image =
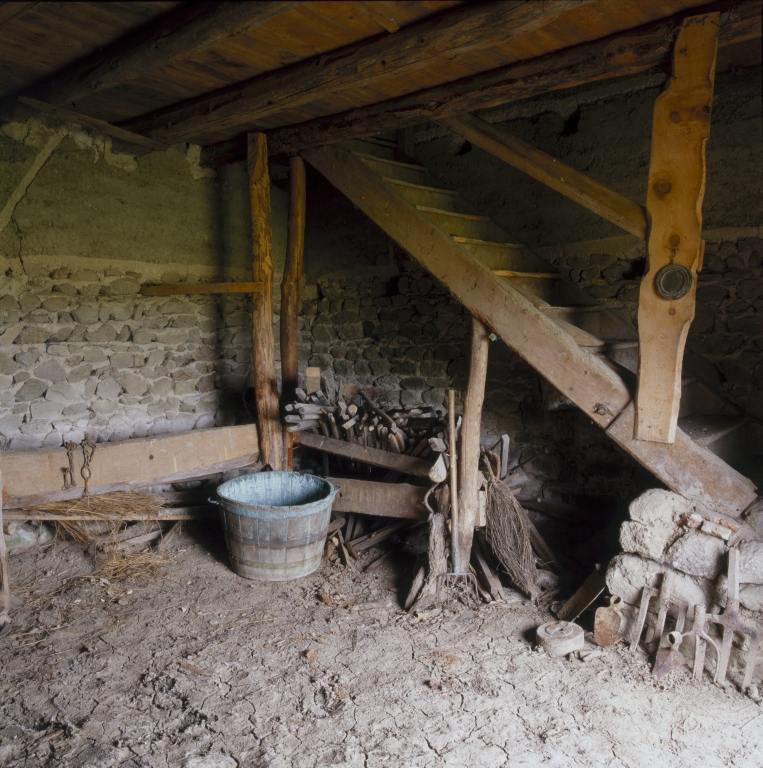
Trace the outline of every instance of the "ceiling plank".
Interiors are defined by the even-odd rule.
[[[269,2],[218,3],[193,3],[165,17],[160,21],[132,34],[68,67],[43,83],[28,90],[24,95],[47,103],[68,105],[80,98],[148,74],[170,61],[190,56],[212,46],[219,44],[232,36],[248,31],[279,15],[299,6],[299,1],[279,1]],[[0,109],[0,116],[7,120],[16,119],[24,114],[14,98],[5,101]]]
[[[2,2],[0,5],[0,24],[8,24],[14,19],[18,19],[36,6],[40,4],[39,2]]]
[[[467,112],[496,106],[560,89],[569,88],[600,80],[629,75],[670,64],[672,42],[683,17],[701,12],[722,11],[719,48],[761,37],[761,0],[744,0],[730,9],[727,2],[718,2],[635,29],[524,61],[512,64],[404,96],[270,131],[268,135],[271,154],[298,151],[302,149],[398,129]],[[204,148],[201,161],[211,166],[242,161],[245,147],[240,137]]]
[[[326,95],[369,86],[378,81],[394,78],[404,78],[438,60],[444,62],[454,61],[466,52],[486,48],[519,37],[543,26],[564,12],[590,2],[590,0],[557,0],[553,3],[507,2],[468,5],[410,25],[391,35],[385,33],[368,41],[352,44],[193,99],[122,123],[130,130],[172,143],[209,131],[230,130],[269,115],[316,101]]]

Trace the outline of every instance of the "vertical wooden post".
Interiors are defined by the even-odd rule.
[[[705,187],[705,147],[709,136],[719,21],[719,12],[686,19],[674,44],[673,75],[666,90],[657,98],[654,111],[648,188],[646,204],[649,223],[647,241],[648,271],[640,286],[638,317],[639,335],[639,366],[634,435],[636,439],[669,444],[674,443],[680,403],[682,363],[686,338],[695,312],[696,274],[701,268],[704,244],[701,238],[702,217],[701,210]]]
[[[300,285],[303,261],[306,203],[305,164],[300,156],[290,158],[290,190],[287,241],[285,266],[281,287],[281,313],[280,332],[281,350],[282,396],[284,402],[291,402],[294,398],[298,382],[298,312]]]
[[[477,318],[472,317],[471,354],[468,383],[464,398],[462,423],[460,433],[460,450],[458,458],[458,498],[459,516],[457,538],[457,546],[463,568],[468,568],[474,528],[479,512],[479,488],[481,480],[479,469],[481,420],[484,398],[488,357],[489,337],[487,329]]]
[[[267,139],[264,133],[249,133],[247,150],[250,196],[252,236],[252,273],[256,288],[252,295],[252,358],[256,408],[262,461],[278,471],[282,468],[283,450],[276,377],[273,326],[273,275],[272,238],[270,220],[270,186],[268,164]]]

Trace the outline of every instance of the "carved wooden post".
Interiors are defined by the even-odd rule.
[[[647,243],[648,272],[641,283],[638,314],[639,338],[639,368],[634,437],[640,440],[672,444],[675,440],[681,391],[681,372],[686,337],[695,312],[696,274],[701,268],[704,244],[701,238],[701,209],[705,187],[705,148],[709,135],[719,20],[719,12],[686,19],[675,42],[673,75],[667,88],[657,99],[654,111],[647,205],[649,224]]]
[[[460,451],[458,457],[458,502],[459,514],[457,540],[462,570],[467,570],[470,556],[475,523],[478,518],[480,475],[479,471],[481,418],[484,399],[488,356],[489,338],[487,329],[476,317],[472,317],[471,355],[467,388],[464,395],[462,424],[460,431]]]
[[[273,320],[273,274],[272,243],[270,219],[270,186],[268,164],[267,139],[264,133],[249,133],[248,138],[248,167],[250,190],[252,238],[252,270],[255,289],[252,295],[252,358],[256,407],[262,461],[278,471],[282,468],[283,451],[278,399],[274,349]]]
[[[297,156],[290,159],[290,191],[287,242],[285,265],[281,288],[281,320],[280,325],[282,388],[283,402],[292,402],[298,382],[298,307],[303,258],[306,204],[305,165],[301,157]]]

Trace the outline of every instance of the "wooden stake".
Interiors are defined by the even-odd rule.
[[[286,257],[281,289],[281,319],[280,326],[282,389],[282,399],[284,403],[293,402],[298,384],[298,309],[304,246],[306,201],[305,168],[303,159],[299,156],[290,158],[290,190]]]
[[[252,265],[253,281],[259,285],[252,295],[252,312],[253,368],[255,397],[262,461],[271,466],[274,471],[282,468],[283,449],[278,400],[273,331],[273,274],[272,243],[270,219],[270,186],[268,166],[267,139],[264,133],[249,133],[248,138],[248,168],[250,188],[252,239]]]
[[[478,493],[482,478],[479,471],[481,418],[484,398],[488,356],[489,339],[487,330],[481,322],[473,316],[472,323],[471,356],[468,383],[464,398],[463,419],[460,434],[460,454],[458,458],[458,521],[453,532],[454,550],[458,550],[458,558],[462,568],[466,568],[472,547],[473,531],[479,516],[479,504]]]
[[[705,187],[705,148],[709,134],[720,13],[686,19],[675,42],[673,75],[667,88],[657,99],[654,111],[647,205],[650,223],[647,244],[648,271],[641,284],[638,314],[639,338],[639,376],[636,400],[635,439],[671,444],[675,441],[681,390],[681,372],[686,337],[695,312],[696,274],[701,267],[704,244],[701,238],[701,209]],[[673,278],[666,278],[663,270],[673,270]],[[680,294],[682,278],[685,292]],[[673,295],[668,289],[677,289]]]

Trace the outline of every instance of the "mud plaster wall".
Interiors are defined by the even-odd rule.
[[[145,298],[137,295],[141,283],[251,279],[250,221],[245,171],[239,165],[216,172],[198,167],[199,148],[184,145],[139,159],[112,153],[110,141],[70,125],[51,128],[34,119],[26,124],[5,124],[0,133],[0,434],[11,449],[28,449],[81,439],[86,432],[100,442],[230,423],[242,419],[233,396],[251,382],[251,310],[246,297],[194,296]],[[272,215],[274,255],[278,281],[283,268],[287,198],[282,190],[272,187]]]

